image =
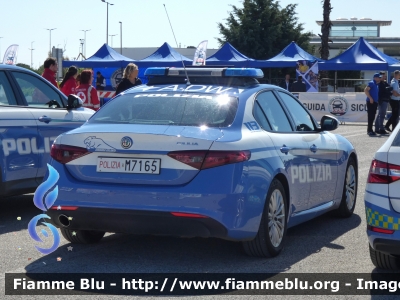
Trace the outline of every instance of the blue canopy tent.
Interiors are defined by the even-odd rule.
[[[145,70],[150,67],[183,67],[183,65],[192,65],[192,60],[182,55],[171,47],[166,41],[165,43],[152,54],[147,57],[134,62],[139,66],[139,75],[138,75],[141,79],[143,83],[147,83],[148,79],[144,75]]]
[[[128,63],[135,62],[134,60],[124,56],[117,52],[106,44],[104,44],[96,53],[87,59],[82,61],[73,61],[65,60],[61,63],[63,67],[68,67],[73,65],[82,68],[124,68]]]
[[[244,68],[249,67],[256,67],[256,65],[250,66],[250,63],[254,63],[256,60],[249,58],[241,53],[236,49],[227,41],[218,51],[208,58],[206,60],[206,66],[214,66],[218,65],[223,66],[228,66]]]
[[[82,61],[70,61],[64,60],[62,63],[63,67],[68,67],[73,65],[79,68],[92,68],[95,74],[93,85],[95,86],[96,78],[96,72],[99,70],[106,80],[106,86],[105,90],[111,91],[115,90],[116,86],[119,82],[122,77],[122,70],[130,63],[136,61],[122,55],[110,47],[106,43],[100,48],[98,49],[96,53],[87,59]]]
[[[166,41],[162,46],[149,56],[135,62],[138,66],[142,68],[153,67],[182,67],[182,60],[185,65],[191,64],[192,60],[182,55],[171,47]]]
[[[266,67],[273,68],[296,67],[296,62],[300,60],[315,61],[322,62],[323,60],[315,57],[304,50],[300,47],[294,42],[292,41],[289,45],[282,50],[279,54],[270,59],[263,61],[266,63]]]
[[[389,66],[400,63],[399,61],[383,53],[370,44],[362,37],[360,37],[357,42],[356,42],[345,51],[336,57],[319,64],[319,70],[331,70],[335,71],[346,70],[389,70]]]

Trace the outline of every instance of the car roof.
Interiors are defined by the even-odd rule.
[[[0,64],[0,70],[15,70],[22,71],[37,75],[38,77],[39,75],[31,70],[30,70],[26,68],[21,67],[13,65],[4,64]]]

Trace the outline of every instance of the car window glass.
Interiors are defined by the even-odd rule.
[[[117,97],[99,110],[94,117],[90,119],[89,123],[124,123],[137,124],[160,125],[194,126],[223,127],[229,126],[233,121],[237,111],[238,105],[238,99],[234,97],[214,95],[192,94],[170,94],[166,93],[160,94],[148,93],[150,94],[128,94]]]
[[[28,106],[33,107],[48,108],[53,107],[63,107],[61,96],[47,84],[42,80],[31,75],[20,72],[12,72],[23,93],[27,102]]]
[[[271,130],[271,128],[258,102],[256,101],[254,105],[254,117],[259,125],[265,130]]]
[[[257,97],[256,102],[258,102],[264,113],[273,131],[287,132],[291,132],[292,130],[290,123],[283,109],[275,96],[270,90],[266,92],[260,93]]]
[[[282,92],[278,92],[284,103],[287,107],[289,111],[292,116],[296,126],[296,131],[314,131],[315,127],[311,118],[311,117],[302,104],[300,103],[291,96],[287,94]]]
[[[0,105],[17,105],[16,99],[8,80],[4,72],[0,72]]]
[[[399,131],[393,141],[391,146],[394,147],[400,147],[400,131]]]

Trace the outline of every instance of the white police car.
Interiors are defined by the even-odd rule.
[[[59,134],[82,125],[95,111],[81,107],[79,100],[71,101],[71,107],[68,107],[67,97],[46,80],[35,73],[26,69],[10,65],[0,64],[0,197],[15,195],[33,192],[42,181],[47,169],[47,163],[50,157],[50,151],[53,141]]]
[[[400,125],[396,127],[388,139],[375,154],[370,169],[365,192],[365,204],[367,224],[367,233],[369,240],[369,244],[370,256],[373,263],[377,268],[399,270],[400,268],[400,167]]]
[[[106,232],[116,232],[163,235],[213,237],[243,242],[246,254],[267,257],[276,255],[281,251],[287,228],[332,211],[343,217],[351,216],[355,207],[357,190],[357,157],[353,146],[344,137],[327,132],[337,128],[338,122],[334,117],[324,116],[320,126],[298,100],[291,94],[276,86],[259,84],[256,78],[263,78],[263,72],[257,69],[214,68],[187,68],[149,68],[145,73],[149,78],[148,84],[135,87],[115,97],[82,126],[59,136],[52,146],[49,173],[45,182],[49,186],[55,184],[53,173],[58,173],[58,197],[48,214],[67,240],[78,243],[98,242]]]

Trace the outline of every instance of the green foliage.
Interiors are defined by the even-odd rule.
[[[17,63],[16,66],[28,69],[32,71],[34,71],[34,69],[32,69],[29,65],[21,63]]]
[[[28,69],[40,75],[43,73],[44,69],[43,65],[38,68],[40,69],[32,69],[29,65],[21,63],[19,63],[15,65],[17,66]]]
[[[226,20],[226,25],[218,23],[219,30],[223,38],[218,38],[220,45],[226,42],[230,43],[240,52],[249,57],[256,59],[269,59],[276,55],[294,40],[303,50],[308,50],[311,32],[307,32],[303,33],[303,24],[297,23],[298,19],[295,10],[298,4],[290,4],[283,8],[280,7],[279,1],[273,0],[243,0],[243,8],[239,8],[231,4],[233,10]]]

